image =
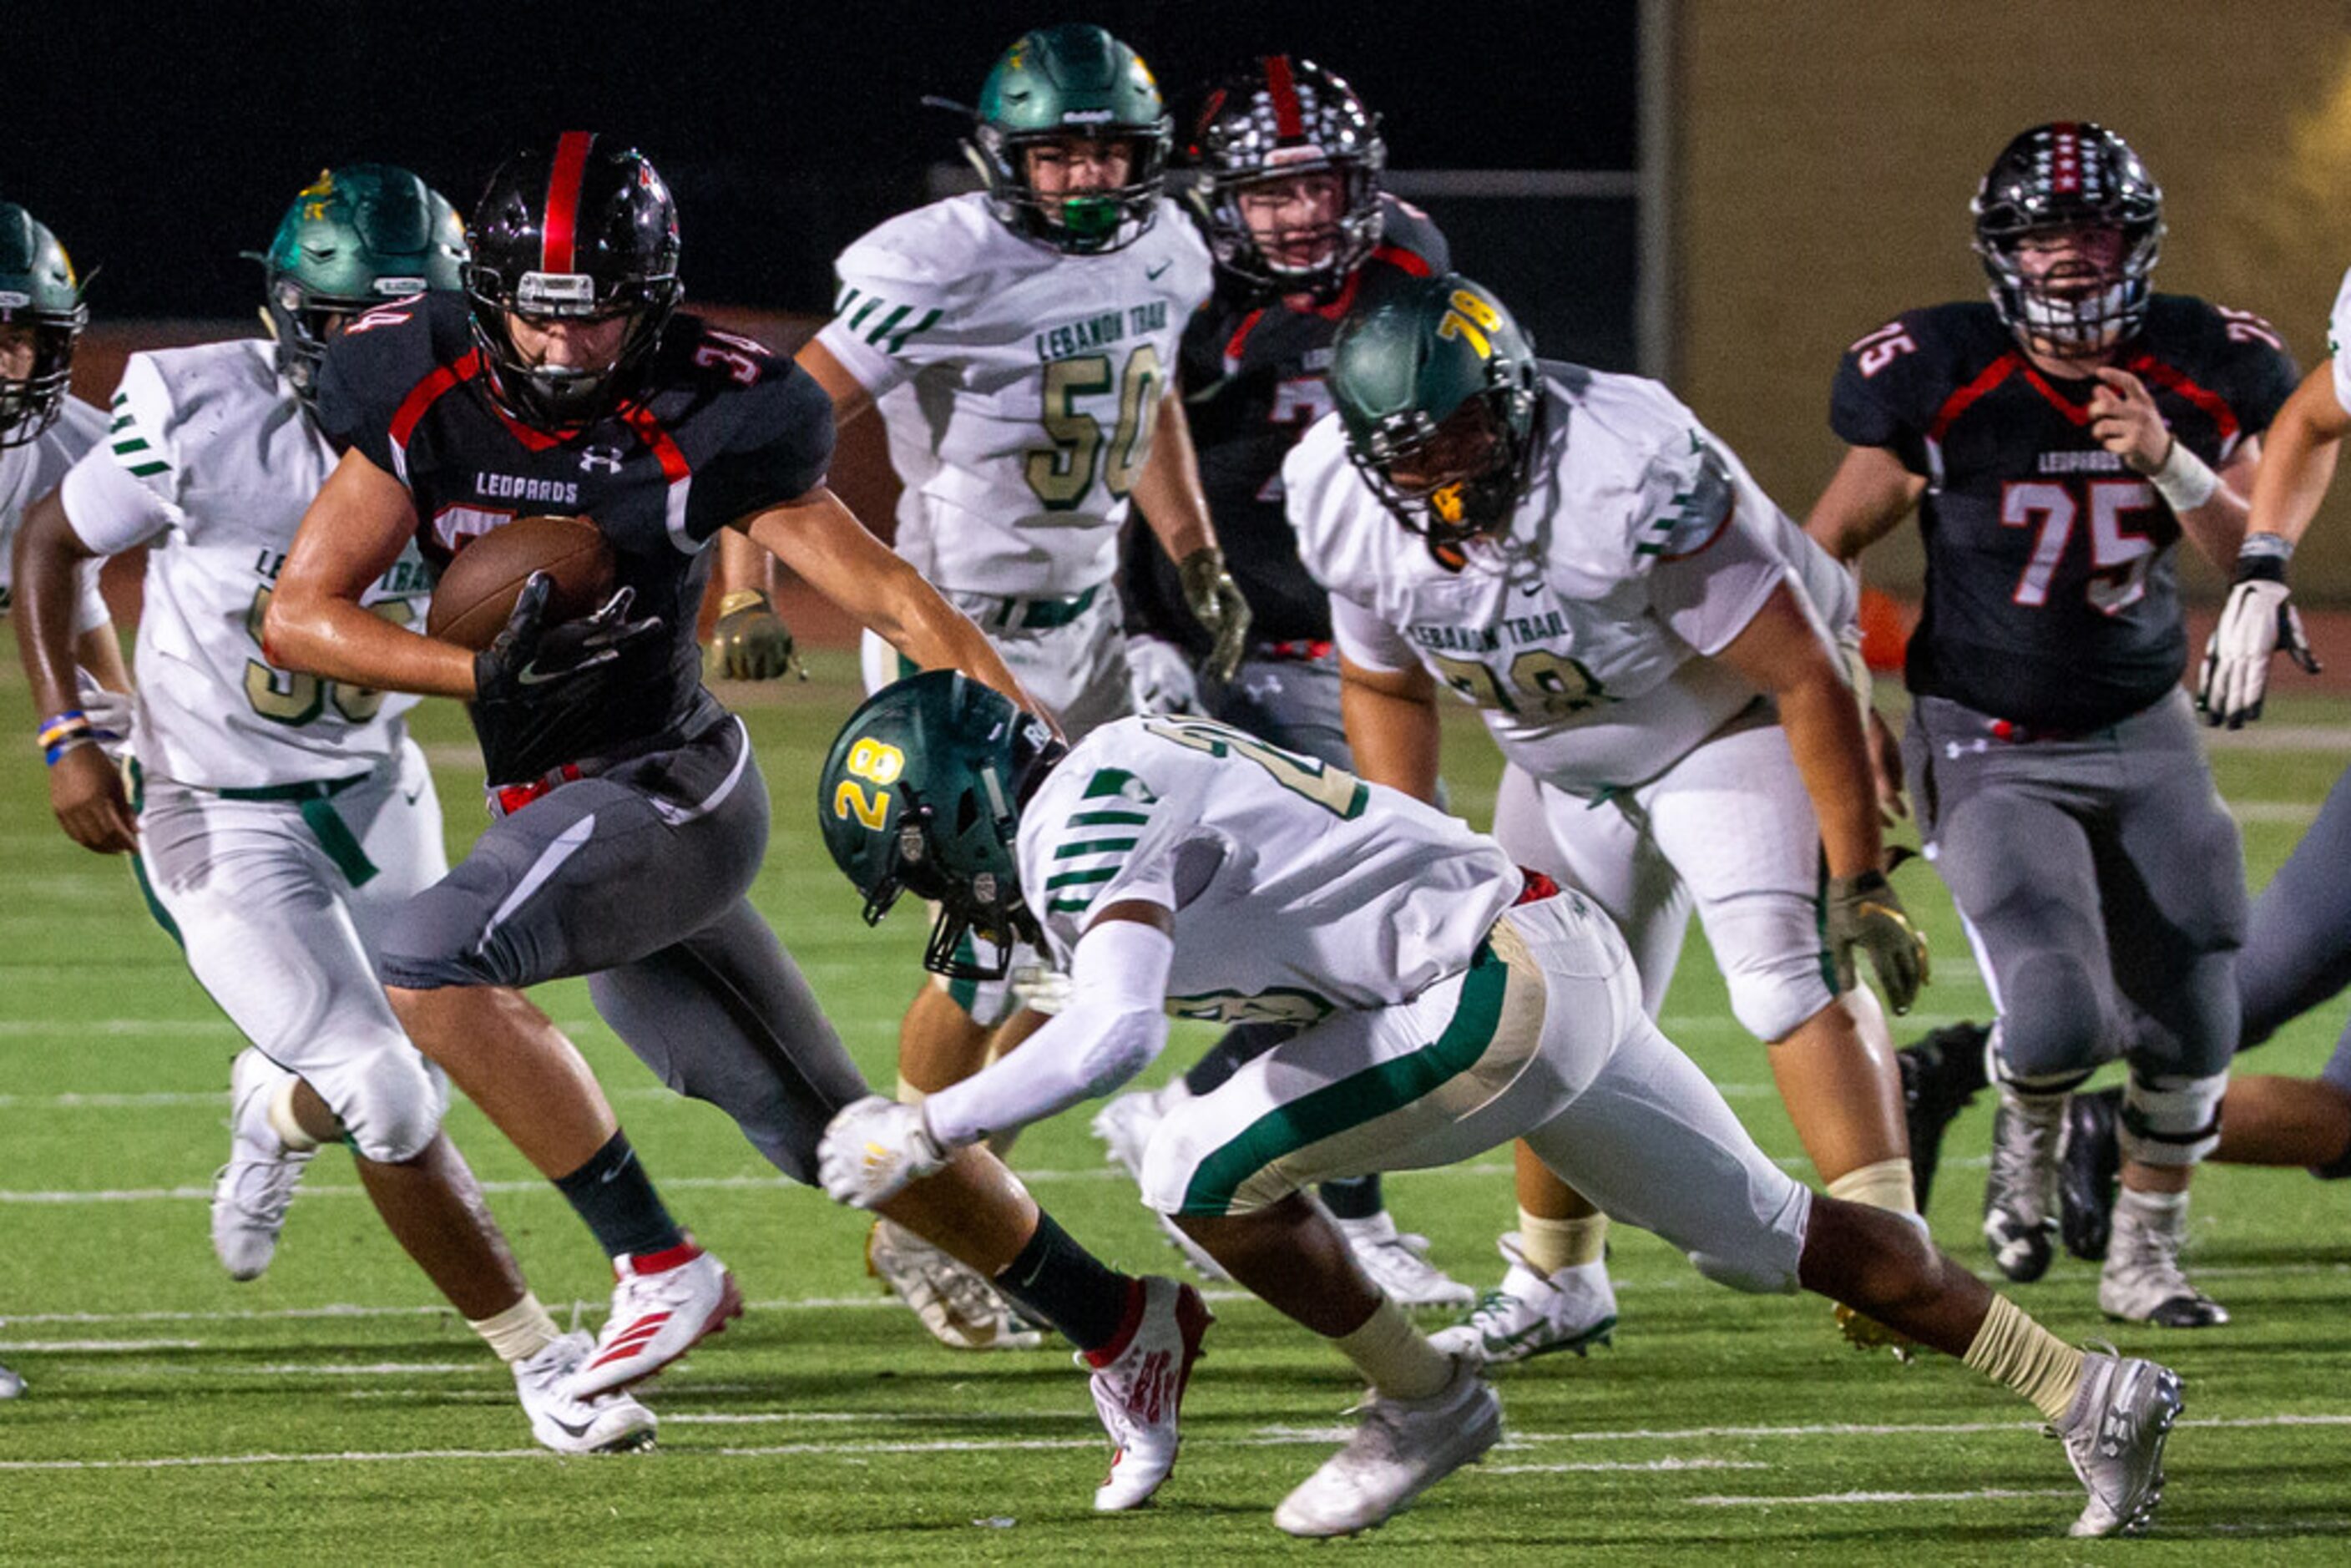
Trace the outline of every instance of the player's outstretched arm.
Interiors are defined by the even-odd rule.
[[[1177,565],[1187,607],[1214,642],[1203,669],[1214,681],[1229,681],[1245,653],[1253,612],[1228,569],[1208,513],[1182,398],[1173,388],[1161,401],[1145,464],[1136,477],[1133,499],[1168,558]]]
[[[872,1096],[851,1104],[835,1116],[819,1147],[820,1181],[837,1201],[868,1208],[885,1202],[909,1182],[939,1168],[953,1151],[1049,1117],[1083,1100],[1107,1094],[1139,1073],[1165,1049],[1169,1028],[1163,1006],[1174,954],[1171,911],[1147,900],[1127,899],[1113,904],[1096,915],[1072,951],[1070,992],[1063,1008],[1015,1052],[912,1106]]]
[[[1388,672],[1360,665],[1341,656],[1341,702],[1343,723],[1359,778],[1395,788],[1427,803],[1435,800],[1440,761],[1441,737],[1434,679],[1420,666]]]
[[[76,571],[94,555],[75,533],[56,493],[28,509],[16,541],[13,554],[16,632],[21,655],[40,723],[52,807],[63,829],[76,842],[97,852],[129,852],[136,849],[136,829],[119,775],[97,742],[97,727],[84,716],[78,689],[72,622],[78,597]],[[120,674],[119,652],[113,668]]]
[[[1024,690],[981,631],[945,600],[915,570],[878,540],[830,490],[820,486],[792,501],[749,516],[732,525],[796,573],[812,588],[923,668],[955,668],[1003,693],[1031,711],[1045,712]]]
[[[1801,776],[1813,805],[1832,879],[1827,913],[1829,945],[1844,984],[1852,981],[1852,947],[1866,949],[1890,1004],[1897,1013],[1907,1011],[1927,975],[1927,952],[1883,873],[1883,841],[1861,717],[1835,654],[1798,602],[1794,587],[1783,581],[1719,655],[1774,700]]]
[[[417,527],[416,516],[406,487],[355,449],[346,453],[306,512],[266,613],[264,650],[270,663],[361,686],[470,699],[475,695],[475,654],[458,644],[415,634],[360,608],[360,596],[397,560]]]
[[[2307,643],[2286,581],[2288,562],[2331,484],[2344,435],[2351,431],[2351,416],[2336,390],[2335,362],[2331,360],[2306,377],[2286,401],[2267,434],[2267,445],[2252,475],[2241,544],[2233,558],[2235,581],[2206,650],[2198,682],[2197,703],[2209,723],[2235,728],[2262,716],[2271,658],[2282,648],[2308,672],[2316,673],[2318,664]],[[2221,476],[2231,478],[2238,467],[2233,459]]]
[[[1909,471],[1892,450],[1884,447],[1851,446],[1803,525],[1807,533],[1836,559],[1849,563],[1855,561],[1864,549],[1890,531],[1910,513],[1926,486],[1925,478]]]

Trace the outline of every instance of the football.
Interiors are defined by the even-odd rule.
[[[526,580],[534,573],[544,571],[554,580],[546,620],[549,625],[591,613],[612,592],[617,562],[607,541],[591,519],[568,516],[524,517],[463,542],[435,585],[427,619],[427,633],[477,651],[487,647],[506,623]]]

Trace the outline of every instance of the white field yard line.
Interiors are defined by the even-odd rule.
[[[132,1458],[0,1460],[0,1472],[112,1470],[308,1464],[373,1464],[443,1460],[549,1460],[562,1457],[533,1448],[169,1456]],[[1103,1440],[1098,1436],[1071,1437],[874,1440],[668,1448],[672,1462],[685,1456],[725,1458],[818,1457],[1098,1449]],[[1943,1493],[1862,1491],[1778,1497],[1719,1496],[1689,1500],[1692,1503],[1723,1507],[1811,1504],[1978,1500],[2079,1496],[2078,1488],[2019,1490],[1993,1489]],[[1909,1427],[1834,1424],[1821,1427],[1694,1428],[1685,1432],[1639,1434],[1644,1440],[1717,1435],[1829,1436],[1905,1434],[1937,1436],[1981,1431],[2035,1431],[2032,1423],[1966,1423]],[[1269,1427],[1244,1437],[1193,1437],[1194,1444],[1218,1448],[1326,1446],[1342,1428]],[[2351,1414],[2181,1421],[2179,1427],[2252,1427],[2318,1425],[2351,1426]],[[1708,1461],[1701,1456],[1638,1466],[1657,1472],[1747,1467],[1751,1461]],[[1630,1434],[1519,1434],[1509,1446],[1634,1435]],[[1524,1473],[1548,1472],[1553,1467],[1529,1467]]]
[[[1680,1500],[1683,1506],[1723,1508],[1826,1505],[1875,1505],[2009,1500],[2082,1497],[2082,1488],[2040,1489],[1985,1488],[1961,1491],[1925,1492],[1864,1490],[1802,1495],[1710,1495]]]

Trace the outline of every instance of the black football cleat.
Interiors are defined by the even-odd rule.
[[[2091,1092],[2078,1092],[2072,1096],[2059,1156],[2059,1223],[2061,1241],[2068,1252],[2084,1260],[2101,1261],[2107,1256],[2120,1164],[2118,1121],[2122,1090],[2116,1087]]]
[[[1963,1023],[1938,1029],[1896,1052],[1917,1205],[1922,1214],[1926,1211],[1944,1133],[1957,1116],[1987,1084],[1985,1051],[1989,1030],[1976,1024]]]

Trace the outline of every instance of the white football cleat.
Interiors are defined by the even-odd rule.
[[[533,1436],[541,1445],[559,1453],[576,1454],[629,1451],[653,1446],[657,1424],[653,1413],[624,1392],[608,1392],[580,1400],[567,1391],[569,1380],[593,1352],[596,1344],[584,1332],[558,1336],[534,1355],[512,1364],[518,1398],[529,1420]]]
[[[1348,1444],[1284,1499],[1273,1516],[1277,1526],[1292,1536],[1322,1537],[1353,1534],[1380,1525],[1438,1480],[1479,1458],[1499,1440],[1502,1431],[1500,1401],[1471,1357],[1456,1356],[1452,1378],[1436,1395],[1416,1401],[1392,1400],[1373,1390],[1360,1407],[1362,1419]]]
[[[2185,1207],[2168,1219],[2146,1216],[2126,1191],[2116,1205],[2098,1291],[2098,1306],[2111,1319],[2176,1328],[2212,1327],[2228,1323],[2231,1314],[2185,1276],[2179,1253],[2187,1238]]]
[[[1431,1343],[1446,1354],[1469,1355],[1487,1364],[1499,1364],[1564,1351],[1585,1356],[1591,1344],[1610,1344],[1618,1318],[1617,1305],[1604,1261],[1565,1267],[1546,1278],[1527,1262],[1518,1232],[1499,1237],[1497,1247],[1510,1266],[1500,1285],[1484,1295],[1464,1321],[1430,1335]]]
[[[616,1279],[611,1310],[590,1355],[576,1368],[563,1390],[568,1398],[583,1402],[647,1379],[683,1355],[705,1336],[719,1332],[744,1310],[740,1292],[726,1266],[690,1240],[660,1253],[619,1256],[612,1260]]]
[[[1362,1269],[1388,1297],[1403,1307],[1469,1307],[1477,1299],[1474,1291],[1426,1260],[1427,1238],[1399,1233],[1392,1216],[1384,1211],[1368,1218],[1334,1220]]]
[[[2065,1095],[2024,1095],[2003,1083],[1994,1123],[1991,1161],[1986,1182],[1982,1230],[1996,1264],[2006,1278],[2018,1283],[2037,1281],[2044,1274],[2053,1258],[2053,1239],[2058,1228],[2057,1203],[2058,1157],[2066,1115]]]
[[[26,1386],[22,1377],[4,1366],[0,1366],[0,1400],[14,1399],[23,1393]]]
[[[1144,1505],[1173,1470],[1179,1450],[1181,1402],[1207,1327],[1215,1321],[1195,1287],[1155,1275],[1135,1281],[1144,1299],[1137,1325],[1127,1343],[1107,1364],[1092,1368],[1091,1391],[1101,1419],[1114,1446],[1110,1472],[1095,1491],[1093,1505],[1097,1511],[1121,1511]],[[1081,1353],[1080,1364],[1092,1365]]]
[[[952,1349],[978,1351],[1032,1349],[1043,1343],[1043,1333],[1029,1325],[1009,1302],[974,1270],[893,1221],[878,1218],[868,1234],[866,1256],[868,1272],[912,1310],[933,1337]]]
[[[2064,1442],[2070,1464],[2089,1491],[2089,1500],[2068,1531],[2074,1537],[2096,1537],[2143,1531],[2160,1503],[2164,1480],[2162,1456],[2168,1433],[2185,1405],[2180,1379],[2171,1370],[2148,1360],[2121,1358],[2110,1346],[2086,1354],[2082,1384],[2065,1420],[2050,1430]]]
[[[216,1174],[211,1209],[212,1239],[216,1256],[231,1278],[242,1281],[258,1278],[270,1265],[298,1179],[316,1152],[289,1149],[267,1119],[271,1100],[283,1085],[297,1077],[249,1046],[235,1057],[232,1071],[232,1147],[230,1159]]]

